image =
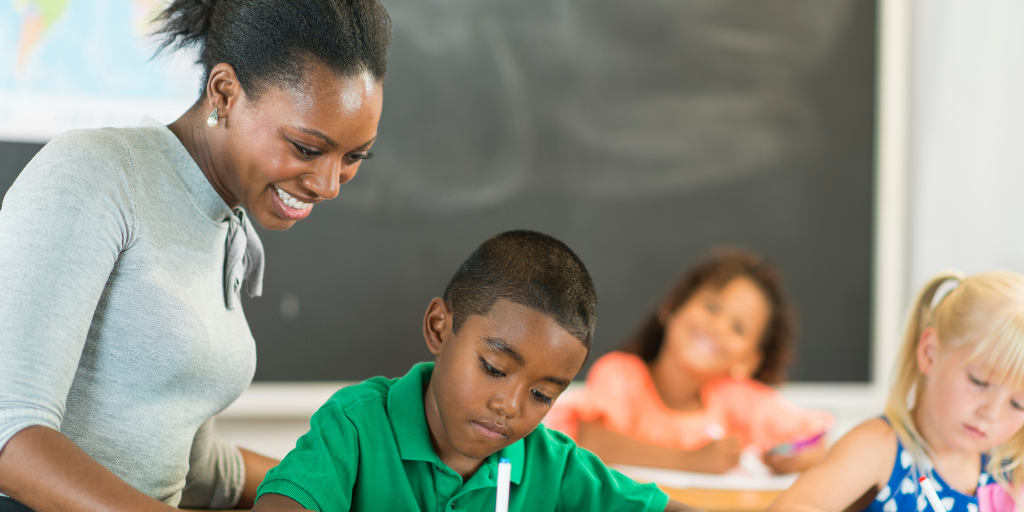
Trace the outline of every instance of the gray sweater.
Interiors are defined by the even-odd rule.
[[[238,449],[216,439],[212,417],[233,402],[250,384],[256,367],[256,347],[237,297],[229,310],[225,290],[225,253],[232,213],[172,132],[149,119],[139,128],[70,131],[50,141],[25,168],[5,197],[0,212],[0,451],[18,430],[40,424],[60,431],[96,460],[143,493],[172,505],[230,507],[237,503],[244,483],[244,466]]]

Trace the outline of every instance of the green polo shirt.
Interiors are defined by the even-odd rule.
[[[509,458],[512,464],[509,510],[538,512],[553,511],[663,511],[670,498],[653,484],[640,484],[605,466],[594,454],[577,447],[569,437],[541,426],[524,438],[489,457],[479,470],[467,481],[441,461],[432,448],[422,398],[433,369],[433,363],[419,363],[400,379],[374,378],[338,391],[311,419],[311,430],[299,439],[296,446],[279,465],[268,472],[257,494],[276,493],[292,498],[309,510],[325,512],[344,511],[485,511],[495,509],[497,463],[500,458]]]

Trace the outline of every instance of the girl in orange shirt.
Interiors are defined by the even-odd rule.
[[[750,252],[731,250],[714,254],[685,273],[622,350],[608,353],[593,364],[584,389],[561,397],[546,418],[546,426],[563,431],[607,462],[694,471],[720,473],[735,467],[744,449],[756,451],[770,468],[779,473],[802,471],[816,462],[825,454],[824,433],[834,422],[828,413],[803,410],[786,401],[771,386],[782,382],[795,328],[791,306],[783,292],[777,269]]]

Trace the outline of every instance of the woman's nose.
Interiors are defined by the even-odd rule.
[[[347,165],[343,162],[334,162],[326,161],[314,172],[306,175],[304,180],[306,187],[320,198],[324,200],[334,199],[339,194],[341,185],[351,180],[355,175],[359,166],[359,162]]]

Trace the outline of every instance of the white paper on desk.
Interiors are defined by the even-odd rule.
[[[657,483],[667,487],[679,489],[693,488],[731,490],[784,490],[790,487],[798,476],[797,474],[783,475],[773,475],[757,456],[746,452],[741,459],[741,464],[732,470],[721,475],[680,471],[657,468],[623,465],[611,465],[616,469],[633,479]]]

